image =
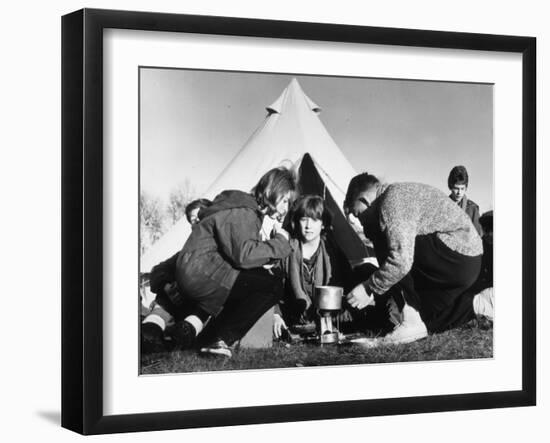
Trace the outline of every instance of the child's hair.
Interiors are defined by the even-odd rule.
[[[448,188],[451,189],[456,185],[464,185],[468,187],[469,178],[468,173],[465,167],[460,165],[461,166],[456,166],[452,168],[449,174],[448,179]]]
[[[252,191],[260,208],[267,208],[269,213],[269,211],[276,212],[276,206],[284,195],[290,192],[290,197],[292,201],[296,191],[296,180],[293,173],[288,169],[283,167],[279,167],[270,170],[262,176],[257,184]]]
[[[185,208],[185,214],[187,219],[189,220],[192,211],[198,208],[202,209],[203,208],[208,207],[212,205],[211,201],[207,199],[202,198],[200,199],[194,200],[187,204]]]
[[[361,193],[365,192],[371,188],[380,184],[380,182],[376,176],[364,172],[352,178],[349,184],[344,202],[344,209],[346,213],[350,211],[349,210],[353,205],[355,201]]]
[[[301,218],[308,217],[317,220],[321,220],[323,224],[323,230],[326,231],[331,229],[332,221],[332,215],[325,205],[325,203],[322,197],[317,195],[302,195],[294,204],[290,213],[290,223],[293,236],[299,236],[299,222]]]

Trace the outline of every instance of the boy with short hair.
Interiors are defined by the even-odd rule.
[[[464,166],[454,166],[450,172],[448,179],[448,186],[451,193],[449,197],[455,202],[464,210],[471,220],[479,235],[482,236],[482,229],[479,221],[480,213],[478,205],[466,196],[469,180],[468,172]]]

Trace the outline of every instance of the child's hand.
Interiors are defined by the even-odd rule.
[[[279,314],[275,313],[274,315],[273,332],[274,336],[278,339],[282,336],[283,332],[284,331],[288,329],[285,322]]]
[[[371,304],[374,304],[374,296],[368,294],[365,288],[362,284],[360,284],[350,291],[346,298],[350,306],[359,310],[360,310]]]

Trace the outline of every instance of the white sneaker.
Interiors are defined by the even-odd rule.
[[[473,308],[476,315],[484,316],[491,320],[495,319],[494,318],[494,298],[493,287],[489,287],[474,296],[473,303]]]
[[[204,355],[208,355],[225,357],[230,358],[232,357],[232,352],[230,348],[224,340],[218,339],[211,344],[207,346],[200,349],[200,353]]]
[[[408,305],[405,305],[402,311],[402,323],[395,327],[393,331],[385,336],[383,340],[385,344],[404,344],[413,342],[419,340],[428,336],[427,328],[422,320],[418,311]]]

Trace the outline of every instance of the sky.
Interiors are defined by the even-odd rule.
[[[187,181],[198,197],[208,188],[266,117],[266,107],[274,102],[293,78],[297,78],[304,92],[322,109],[319,118],[343,153],[358,173],[367,171],[385,182],[415,181],[430,184],[448,193],[447,180],[450,169],[456,165],[465,165],[470,176],[467,196],[479,204],[481,213],[493,208],[493,85],[425,81],[231,72],[151,68],[140,68],[140,171],[141,190],[166,201],[171,190]]]

